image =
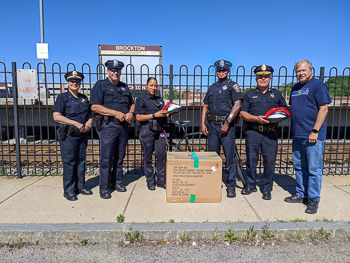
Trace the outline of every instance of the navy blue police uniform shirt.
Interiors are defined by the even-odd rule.
[[[61,114],[67,118],[78,122],[82,124],[83,124],[88,120],[88,116],[91,112],[91,110],[88,99],[84,94],[78,93],[78,98],[72,95],[72,94],[69,90],[66,92],[58,95],[58,96],[52,109],[52,111],[61,113]]]
[[[210,115],[223,116],[230,113],[232,109],[234,102],[238,100],[242,100],[243,96],[239,87],[237,83],[228,79],[220,84],[216,82],[211,85],[203,101],[203,103],[209,105]]]
[[[101,105],[109,109],[119,111],[125,114],[128,113],[131,106],[134,102],[133,98],[131,94],[130,90],[126,84],[120,81],[119,81],[118,85],[113,85],[107,77],[105,80],[98,81],[94,86],[91,92],[90,103],[91,105],[95,104],[97,105]]]
[[[135,115],[138,114],[144,114],[146,115],[155,113],[161,110],[165,104],[163,98],[155,95],[153,99],[147,92],[136,100],[135,111]],[[161,117],[163,118],[156,118],[161,122],[162,122],[166,121],[166,117]],[[142,125],[147,124],[147,120],[146,122],[140,122]]]
[[[245,111],[254,116],[266,115],[269,110],[275,107],[287,107],[287,104],[281,92],[277,90],[269,88],[264,94],[257,88],[247,92],[244,96],[241,111]]]

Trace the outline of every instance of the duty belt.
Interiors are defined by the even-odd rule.
[[[255,130],[261,132],[267,132],[269,133],[274,131],[277,130],[277,125],[275,124],[271,124],[273,125],[269,124],[265,125],[260,124],[260,125],[253,124],[249,124],[248,129],[249,130]]]
[[[208,121],[212,121],[221,122],[226,120],[227,118],[227,116],[223,116],[209,115],[208,117]]]

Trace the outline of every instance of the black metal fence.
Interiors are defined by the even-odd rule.
[[[53,63],[50,68],[42,63],[37,64],[34,68],[28,63],[22,64],[19,69],[35,69],[37,73],[37,79],[39,90],[37,99],[30,100],[18,99],[16,74],[17,64],[13,62],[10,69],[4,63],[0,62],[0,125],[1,129],[0,160],[0,175],[16,175],[20,177],[24,175],[55,175],[61,173],[62,166],[56,132],[57,126],[52,117],[52,107],[58,94],[65,91],[66,87],[64,75],[67,71],[76,70],[81,72],[85,75],[81,92],[89,96],[94,83],[106,77],[106,68],[100,64],[93,68],[88,64],[84,64],[79,68],[71,63],[64,67],[57,63]],[[334,67],[325,74],[325,68],[321,67],[319,71],[313,69],[313,76],[323,80],[328,88],[333,101],[329,106],[326,148],[324,156],[324,166],[326,174],[349,174],[350,144],[349,97],[350,85],[349,81],[350,67],[345,68],[341,71]],[[173,101],[183,106],[183,112],[175,119],[188,120],[192,121],[185,128],[190,132],[196,132],[200,130],[200,119],[204,97],[210,85],[217,80],[213,66],[205,69],[199,65],[190,70],[187,66],[183,65],[176,71],[171,64],[168,70],[161,65],[157,65],[154,72],[158,81],[160,93],[166,101]],[[290,120],[281,123],[278,130],[279,136],[279,144],[276,165],[276,173],[293,173],[291,148]],[[135,73],[134,65],[127,65],[122,72],[122,80],[128,84],[135,99],[145,92],[145,80],[151,75],[148,65],[142,65],[139,73]],[[142,154],[139,141],[134,135],[134,123],[131,124],[126,157],[124,161],[125,170],[129,172],[137,172],[142,166]],[[276,70],[271,81],[272,88],[280,90],[288,101],[291,88],[297,81],[294,71],[283,66]],[[231,78],[239,84],[243,92],[255,88],[256,83],[253,71],[256,66],[246,69],[243,65],[231,70]],[[99,141],[94,127],[90,133],[90,138],[87,153],[87,174],[98,173],[99,159]],[[240,122],[236,127],[237,145],[245,162],[245,141]],[[206,149],[206,137],[201,137],[191,138],[191,143],[194,148],[202,151]],[[257,168],[262,170],[262,161]]]

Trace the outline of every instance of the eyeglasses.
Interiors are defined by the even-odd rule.
[[[258,80],[259,79],[265,78],[269,78],[272,76],[268,75],[257,75]]]

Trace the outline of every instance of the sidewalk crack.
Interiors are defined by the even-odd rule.
[[[8,197],[1,201],[0,202],[1,205],[3,203],[18,193],[22,191],[28,187],[41,180],[46,177],[41,177],[43,178],[40,178],[32,183],[22,188]]]
[[[339,187],[331,182],[326,180],[327,179],[323,179],[326,181],[336,188],[348,194],[350,194],[350,192],[347,191]]]
[[[246,197],[247,196],[243,196],[244,198],[247,202],[257,217],[262,223],[263,221],[260,217],[256,211],[250,203]]]

